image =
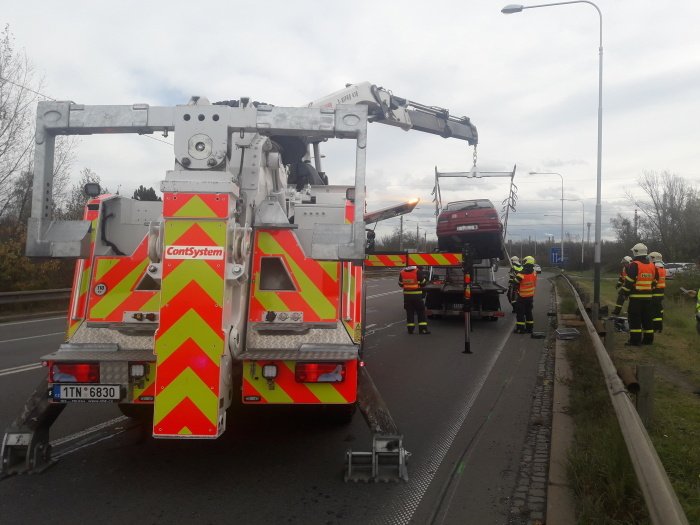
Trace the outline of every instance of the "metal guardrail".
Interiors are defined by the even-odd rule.
[[[64,289],[37,290],[31,291],[22,291],[0,292],[0,305],[20,303],[39,302],[58,300],[69,299],[71,290],[69,287]]]
[[[588,331],[606,382],[607,389],[619,423],[651,520],[654,525],[688,525],[688,521],[673,489],[669,479],[647,432],[616,370],[591,320],[588,316],[580,298],[572,283],[565,275],[561,275],[570,287]]]

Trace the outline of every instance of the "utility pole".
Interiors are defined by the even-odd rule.
[[[404,219],[403,214],[400,218],[400,223],[399,242],[399,251],[403,251],[403,227]]]
[[[419,223],[417,223],[416,226],[416,252],[420,251],[419,250]]]
[[[634,232],[635,242],[638,238],[638,211],[635,207],[634,214],[634,221],[633,225],[634,229]]]
[[[427,252],[427,231],[425,231],[424,234],[424,251]]]

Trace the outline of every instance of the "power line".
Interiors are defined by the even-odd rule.
[[[0,76],[0,80],[7,82],[15,86],[29,91],[44,98],[54,101],[58,101],[56,99],[33,89],[25,85],[20,84],[13,81],[4,77]],[[142,134],[139,135],[168,145],[173,146],[173,143],[148,135]]]
[[[56,101],[56,99],[35,90],[27,86],[20,84],[17,83],[7,78],[0,76],[0,80],[2,80],[11,84],[15,86],[29,91],[40,96],[53,101]]]

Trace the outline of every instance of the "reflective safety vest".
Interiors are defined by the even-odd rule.
[[[666,283],[666,269],[662,266],[656,266],[657,274],[657,279],[654,287],[654,291],[653,296],[659,296],[663,297],[665,289]]]
[[[521,265],[513,264],[509,273],[509,282],[511,283],[515,283],[517,282],[516,277],[519,273],[523,271],[523,267]]]
[[[523,298],[534,297],[536,285],[537,277],[536,272],[525,274],[521,273],[516,276],[519,284],[518,289],[518,295]]]
[[[656,274],[656,268],[654,263],[649,262],[645,263],[640,261],[634,260],[630,265],[635,264],[637,270],[630,296],[632,298],[641,298],[650,297],[652,294],[652,289]],[[630,280],[629,275],[626,279]]]
[[[405,269],[400,272],[400,276],[399,281],[403,288],[404,294],[421,294],[421,284],[422,284],[419,280],[418,269],[408,270]]]

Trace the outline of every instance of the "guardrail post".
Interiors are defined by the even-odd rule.
[[[615,332],[616,331],[613,319],[607,318],[604,323],[605,330],[604,345],[607,352],[611,357],[615,348],[615,341],[616,337]]]
[[[653,414],[653,401],[654,379],[654,366],[648,365],[637,365],[637,378],[639,386],[639,392],[636,396],[636,408],[640,418],[647,429],[651,429]]]

